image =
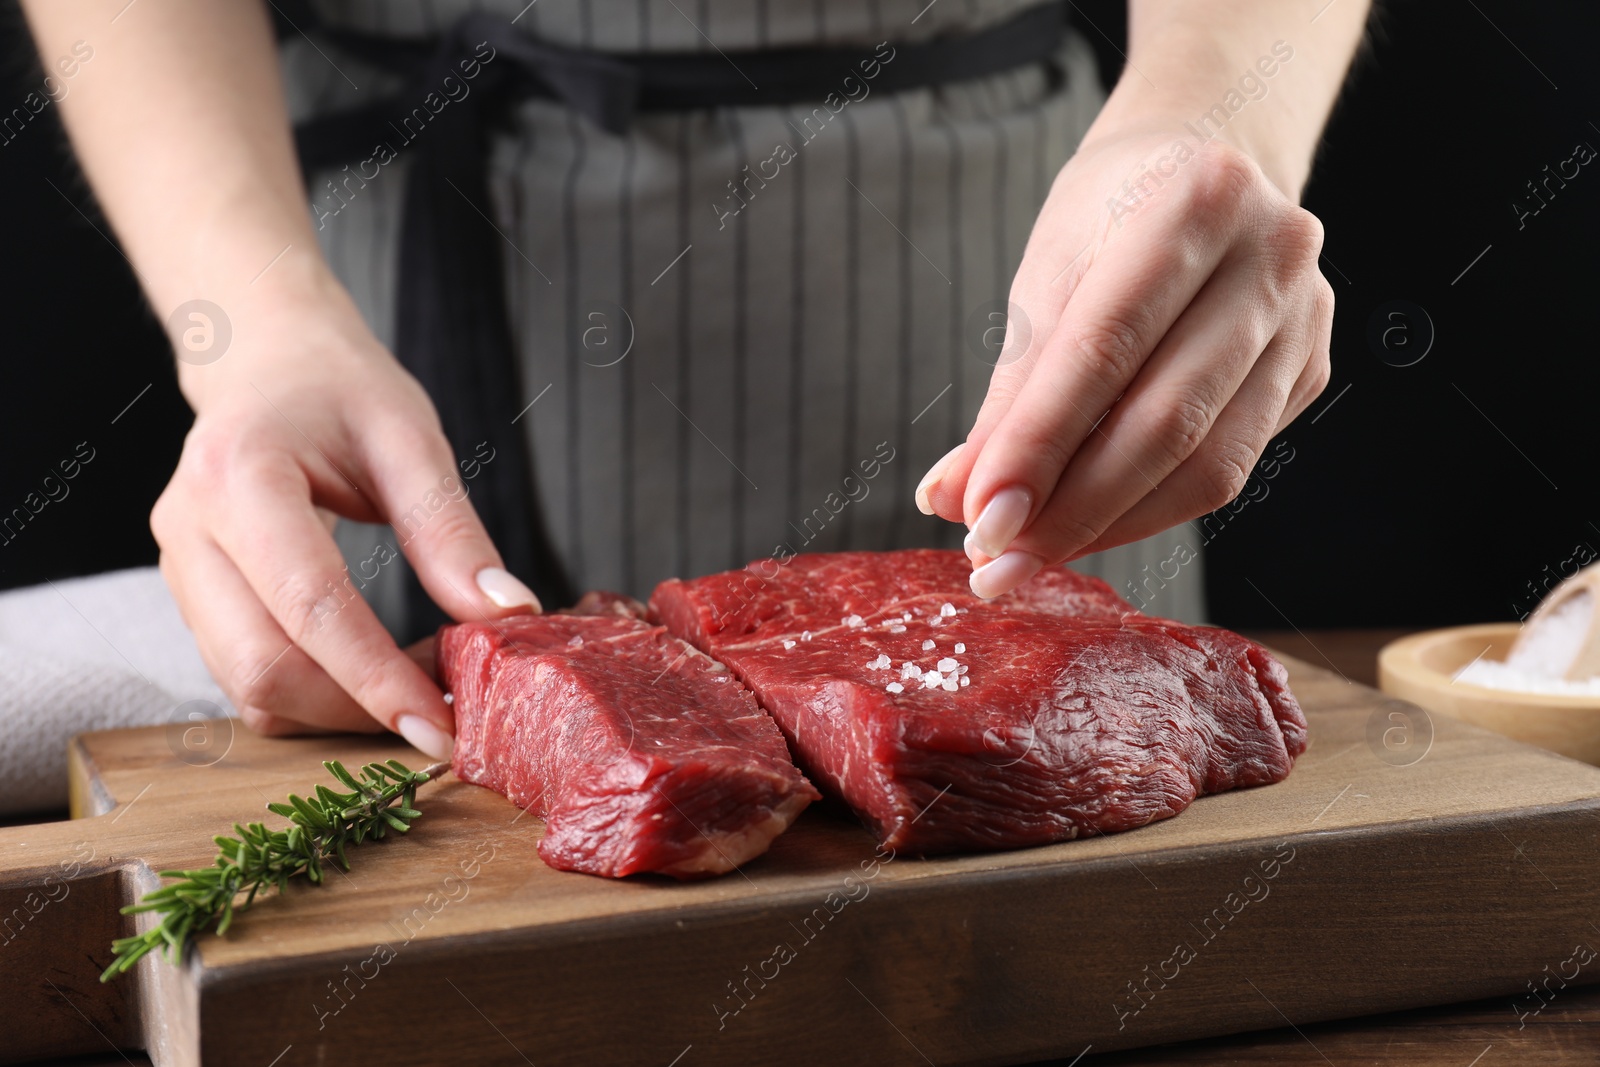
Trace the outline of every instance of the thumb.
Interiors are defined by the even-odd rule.
[[[417,434],[414,429],[403,436],[372,472],[384,514],[396,534],[396,541],[431,598],[454,620],[469,621],[542,611],[533,590],[508,571],[468,497],[469,485],[460,475],[442,433]]]

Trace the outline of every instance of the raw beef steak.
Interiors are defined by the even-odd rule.
[[[914,852],[1016,847],[1134,828],[1178,813],[1201,794],[1282,780],[1306,745],[1306,724],[1279,663],[1258,645],[1227,631],[1146,617],[1131,609],[1102,582],[1061,567],[1049,568],[1014,593],[983,602],[968,591],[970,565],[959,552],[837,553],[758,561],[744,570],[661,584],[650,605],[669,628],[729,665],[775,717],[806,773],[853,808],[887,846]]]
[[[490,623],[447,626],[436,644],[440,677],[452,695],[458,730],[452,768],[461,779],[491,788],[547,820],[538,853],[552,867],[615,877],[648,871],[688,878],[723,873],[760,854],[818,794],[794,766],[776,724],[725,667],[665,632],[634,617],[624,598],[604,598],[589,605],[608,614],[521,616]]]

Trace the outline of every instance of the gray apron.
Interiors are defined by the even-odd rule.
[[[986,312],[1006,295],[1040,204],[1104,100],[1090,47],[1073,34],[1059,55],[1063,86],[1037,64],[996,76],[889,95],[841,71],[839,95],[814,107],[728,108],[638,115],[626,135],[610,135],[554,101],[524,100],[491,148],[492,223],[502,232],[514,337],[521,357],[525,433],[544,523],[575,586],[646,595],[663,578],[723,570],[777,552],[959,545],[964,529],[917,512],[912,493],[921,474],[969,431],[985,392],[994,356],[982,343]],[[316,5],[327,24],[395,35],[427,36],[474,8],[517,18],[517,27],[555,44],[614,51],[675,51],[914,41],[991,26],[1028,6],[1029,0],[907,2],[699,0],[482,0],[327,0]],[[312,181],[312,206],[324,252],[380,339],[392,345],[397,239],[406,163],[404,151],[373,180],[343,197]],[[1075,562],[1154,614],[1203,622],[1203,576],[1195,539],[1180,529]],[[327,42],[290,37],[282,52],[292,118],[330,112],[393,84]],[[404,626],[398,563],[362,589],[392,630]],[[336,536],[352,563],[394,537],[389,529],[342,522]]]

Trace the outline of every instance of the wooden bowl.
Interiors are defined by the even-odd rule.
[[[1453,681],[1454,674],[1481,655],[1494,661],[1505,658],[1520,628],[1518,623],[1496,623],[1428,631],[1401,638],[1385,646],[1379,654],[1379,686],[1383,691],[1437,713],[1451,716],[1593,765],[1600,765],[1600,697],[1515,692]]]

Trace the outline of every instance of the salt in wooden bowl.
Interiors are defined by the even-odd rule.
[[[1504,660],[1520,628],[1518,623],[1497,623],[1432,630],[1404,637],[1384,646],[1379,655],[1379,686],[1384,692],[1412,702],[1433,713],[1451,716],[1590,764],[1600,765],[1600,697],[1588,695],[1556,695],[1491,688],[1452,680],[1459,671],[1480,656],[1493,660]]]

